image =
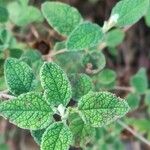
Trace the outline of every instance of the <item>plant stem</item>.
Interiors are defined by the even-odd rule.
[[[7,92],[6,91],[2,91],[1,93],[0,91],[0,99],[11,99],[16,98],[14,96],[7,94]]]
[[[127,87],[119,86],[115,86],[114,88],[115,90],[119,90],[131,92],[134,92],[134,89],[131,87]]]
[[[140,134],[135,131],[122,121],[121,120],[117,120],[118,124],[123,127],[131,133],[138,139],[147,145],[150,146],[150,141],[149,141]]]
[[[63,49],[59,50],[51,54],[51,57],[53,57],[59,54],[60,54],[64,53],[68,51],[67,49]]]

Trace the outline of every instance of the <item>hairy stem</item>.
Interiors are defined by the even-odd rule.
[[[140,134],[135,131],[122,121],[120,120],[117,121],[119,125],[120,125],[130,132],[131,133],[138,139],[147,145],[150,146],[150,141],[149,141]]]

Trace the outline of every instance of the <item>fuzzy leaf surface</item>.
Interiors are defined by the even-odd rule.
[[[89,92],[89,93],[81,98],[78,105],[78,108],[80,112],[82,117],[85,121],[87,123],[94,127],[100,127],[108,124],[123,116],[128,112],[129,108],[129,107],[126,101],[122,100],[122,99],[117,97],[113,94],[108,92]]]
[[[76,28],[73,31],[70,35],[67,42],[67,47],[69,50],[73,50],[77,51],[78,50],[82,50],[87,48],[91,48],[92,47],[97,46],[102,39],[103,35],[101,27],[96,24],[94,24],[89,22],[85,22],[81,24]]]
[[[45,91],[45,95],[47,102],[51,105],[56,105],[63,104],[65,107],[70,100],[72,95],[71,86],[67,76],[65,73],[57,64],[53,63],[46,63],[42,66],[40,74],[41,78],[42,87],[43,87]]]
[[[68,150],[69,148],[70,143],[71,145],[72,139],[72,134],[70,130],[67,126],[62,123],[53,123],[53,124],[49,126],[43,135],[42,139],[41,150]]]
[[[111,16],[116,16],[116,20],[115,21],[118,26],[123,27],[129,25],[131,25],[135,23],[143,17],[146,13],[148,9],[149,5],[149,0],[122,0],[118,2],[117,5],[113,8]]]
[[[33,81],[35,78],[33,73],[30,67],[25,63],[17,59],[13,58],[8,58],[5,63],[4,69],[5,77],[9,90],[14,94],[18,95],[24,93],[31,91],[33,88]]]
[[[42,6],[42,11],[44,16],[50,25],[57,31],[61,34],[65,35],[69,35],[77,25],[81,22],[82,18],[80,14],[77,9],[74,8],[64,3],[56,2],[45,2]]]
[[[52,111],[50,107],[45,101],[42,95],[42,94],[31,92],[29,93],[23,94],[21,95],[17,98],[0,103],[0,114],[4,117],[8,119],[9,119],[9,121],[18,126],[21,128],[29,129],[34,130],[42,129],[46,127],[51,123]]]

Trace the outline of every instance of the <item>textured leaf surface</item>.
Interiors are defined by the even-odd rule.
[[[18,98],[0,103],[0,111],[1,115],[10,120],[10,122],[11,122],[18,126],[22,128],[28,129],[35,130],[41,129],[46,127],[50,124],[52,115],[52,111],[50,107],[45,101],[42,95],[38,93],[36,93],[30,92],[32,93],[23,94],[18,97]]]
[[[81,24],[74,30],[73,31],[70,35],[67,42],[67,48],[70,50],[82,50],[86,48],[90,48],[98,45],[98,44],[102,39],[103,34],[102,31],[101,27],[96,24],[94,24],[89,22],[85,22]]]
[[[5,63],[4,70],[5,68],[5,76],[7,84],[9,89],[13,94],[18,94],[16,95],[28,92],[32,90],[33,86],[33,81],[35,78],[31,69],[27,64],[17,59],[13,58],[8,58]]]
[[[93,90],[94,85],[93,84],[91,79],[88,75],[84,74],[71,74],[70,77],[69,76],[72,85],[73,97],[73,98],[78,99],[82,97],[82,96],[86,94],[90,91]]]
[[[42,6],[42,11],[44,16],[48,22],[54,29],[60,33],[65,35],[69,35],[77,25],[81,22],[82,18],[79,12],[74,8],[66,4],[58,2],[45,2]]]
[[[89,124],[94,127],[98,127],[109,124],[110,123],[123,116],[128,112],[129,108],[129,107],[126,101],[123,100],[108,92],[89,92],[88,94],[84,96],[80,99],[78,107],[84,120]]]
[[[7,21],[8,19],[9,13],[8,15],[8,10],[4,7],[0,6],[0,22],[2,23]]]
[[[146,73],[146,69],[145,68],[141,68],[131,79],[130,83],[131,85],[135,90],[137,92],[141,94],[145,92],[147,90],[148,86],[148,79]]]
[[[42,66],[40,74],[41,78],[42,86],[44,88],[45,92],[45,96],[48,103],[52,105],[57,105],[61,104],[65,105],[69,102],[72,95],[71,86],[68,79],[66,74],[64,72],[57,64],[53,63],[46,63]]]
[[[54,123],[48,127],[42,138],[41,150],[68,150],[69,148],[70,143],[71,145],[72,139],[72,134],[68,127],[62,123]]]
[[[80,143],[88,141],[92,138],[92,135],[94,135],[95,131],[96,130],[89,125],[85,124],[81,117],[78,114],[74,113],[72,114],[70,114],[69,119],[69,127],[73,135],[74,144],[77,146],[81,145],[80,144]]]
[[[40,145],[42,140],[42,137],[46,129],[42,129],[40,130],[33,130],[32,129],[31,134],[37,144]]]
[[[149,6],[149,0],[121,0],[121,1],[117,3],[117,5],[113,8],[111,16],[113,16],[117,15],[118,17],[117,21],[116,21],[118,26],[122,27],[127,25],[131,25],[135,23],[143,16],[144,16]]]

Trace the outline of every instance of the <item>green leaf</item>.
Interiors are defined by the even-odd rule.
[[[0,23],[2,23],[7,22],[9,16],[8,11],[5,7],[0,6],[0,17],[1,15],[0,19]]]
[[[117,3],[117,4],[113,9],[111,15],[112,18],[115,18],[115,20],[114,20],[118,26],[123,27],[129,25],[131,25],[135,23],[145,15],[148,9],[149,5],[149,0],[122,0]]]
[[[150,27],[150,5],[148,9],[148,10],[145,16],[144,17],[145,21],[147,26]]]
[[[141,68],[135,75],[131,77],[130,83],[131,85],[135,90],[137,92],[141,94],[143,93],[147,90],[148,86],[148,79],[146,73],[146,69],[145,68]]]
[[[72,139],[72,134],[70,130],[67,126],[62,123],[54,123],[48,127],[42,138],[41,150],[68,150],[69,148],[70,143],[71,145]]]
[[[17,98],[0,103],[0,114],[14,124],[22,128],[33,130],[36,130],[45,128],[51,123],[52,111],[50,107],[45,101],[45,100],[42,95],[42,94],[31,92],[29,93],[23,94],[21,95]]]
[[[70,35],[67,42],[67,48],[70,50],[75,50],[75,51],[93,47],[98,45],[102,39],[103,35],[101,27],[96,24],[94,24],[89,22],[85,22],[81,24],[76,28],[73,31]]]
[[[13,46],[15,45],[16,47],[16,40],[13,36],[12,38],[12,34],[5,29],[1,28],[0,29],[0,51],[3,51],[7,49],[15,47]]]
[[[126,100],[131,108],[132,109],[136,109],[139,105],[140,100],[140,96],[136,93],[129,93],[126,98]]]
[[[67,76],[61,68],[56,64],[51,62],[52,63],[44,63],[44,64],[41,69],[40,75],[41,77],[42,87],[44,88],[45,92],[45,97],[47,101],[50,105],[58,105],[60,104],[67,105],[67,104],[70,100],[72,95],[71,86],[67,77]]]
[[[94,127],[100,127],[108,124],[123,116],[128,112],[129,108],[129,107],[126,101],[121,99],[121,98],[116,97],[114,94],[107,92],[89,92],[89,93],[81,98],[78,105],[78,108],[82,117],[85,121],[88,124]]]
[[[30,67],[25,63],[17,59],[13,58],[8,58],[5,63],[4,70],[6,80],[7,84],[7,85],[9,89],[12,93],[17,95],[31,91],[33,88],[33,81],[35,78],[33,73]]]
[[[82,20],[82,18],[79,12],[74,8],[64,3],[56,2],[44,2],[46,3],[42,4],[42,12],[44,16],[50,25],[57,31],[61,34],[65,35],[69,35],[74,29]]]
[[[94,52],[90,53],[89,53],[83,56],[82,63],[86,69],[87,67],[88,69],[89,64],[90,66],[91,64],[92,70],[96,70],[98,72],[102,70],[105,66],[106,64],[106,60],[104,54],[101,52],[92,51]]]
[[[65,72],[69,73],[76,72],[81,72],[79,71],[83,68],[82,65],[81,61],[82,63],[83,50],[82,52],[80,51],[81,52],[69,51],[68,52],[57,55],[54,57],[56,63],[60,66],[65,70]],[[76,61],[77,59],[78,57],[78,61]]]
[[[91,139],[92,139],[92,135],[94,135],[95,131],[95,129],[88,125],[84,123],[84,122],[80,116],[76,113],[72,113],[71,115],[70,113],[69,120],[69,127],[73,135],[74,142],[75,146],[80,146],[82,142],[84,145],[87,142]]]
[[[42,129],[40,130],[33,130],[32,129],[31,134],[37,144],[40,145],[42,140],[42,137],[46,129]]]
[[[105,69],[101,71],[98,75],[99,82],[104,85],[110,84],[116,80],[117,76],[115,72],[116,71],[114,71],[110,69]]]
[[[86,94],[90,91],[93,90],[94,85],[93,84],[91,79],[88,75],[84,74],[71,74],[70,77],[69,76],[72,85],[73,97],[73,98],[78,99],[82,97],[82,96]]]
[[[145,100],[146,104],[150,106],[150,89],[146,91],[145,96]]]
[[[8,9],[10,16],[10,20],[14,23],[19,26],[25,26],[31,23],[36,22],[42,22],[43,20],[43,18],[41,12],[36,7],[30,6],[23,6],[16,2],[13,2],[8,5]]]
[[[121,44],[125,36],[124,32],[122,30],[118,29],[114,29],[112,30],[107,33],[106,34],[104,38],[105,38],[104,42],[106,42],[107,46],[110,47],[115,47],[120,44]]]

